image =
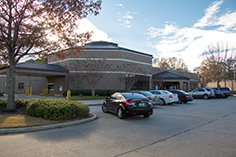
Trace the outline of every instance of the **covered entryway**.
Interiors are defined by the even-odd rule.
[[[152,80],[153,89],[167,90],[174,89],[178,89],[186,91],[189,91],[189,80],[191,80],[187,77],[181,76],[174,73],[169,72],[167,71],[163,71],[165,72],[158,73],[153,75]]]
[[[50,64],[36,63],[29,62],[25,62],[23,63],[19,63],[16,65],[16,69],[15,76],[16,74],[15,89],[16,93],[24,93],[26,88],[26,87],[30,87],[29,91],[30,89],[32,94],[39,94],[41,93],[55,95],[61,95],[64,91],[68,89],[68,76],[69,70],[59,65]],[[9,72],[9,68],[10,67],[6,66],[0,68],[1,82],[6,82],[5,88],[0,87],[6,90],[1,92],[7,92],[7,73]],[[49,86],[50,88],[50,93],[44,91],[49,91]],[[3,77],[5,74],[5,78]],[[2,84],[0,84],[0,86],[2,86]]]

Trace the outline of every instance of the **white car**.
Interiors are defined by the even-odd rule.
[[[170,104],[177,102],[178,102],[178,95],[176,94],[174,94],[168,91],[164,90],[151,90],[150,92],[155,95],[160,96],[161,102],[160,106],[161,105]]]

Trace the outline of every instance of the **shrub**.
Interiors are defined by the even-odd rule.
[[[3,94],[4,93],[0,92],[0,96],[3,96]]]
[[[97,89],[96,91],[95,89],[95,95],[104,96],[109,96],[116,92],[126,92],[126,90],[101,90]],[[72,89],[71,92],[71,96],[77,96],[81,95],[86,96],[91,96],[92,94],[91,95],[91,90],[87,89],[75,90],[77,89]],[[64,97],[68,96],[67,95],[67,91],[64,91],[63,94]]]
[[[58,99],[51,99],[46,98],[42,99],[38,99],[37,101],[33,101],[27,105],[27,107],[26,114],[33,117],[40,117],[51,120],[66,120],[73,119],[79,117],[84,117],[88,114],[90,110],[88,106],[84,104],[78,102],[66,100]]]
[[[0,99],[0,109],[5,109],[7,104],[7,100],[5,99]]]

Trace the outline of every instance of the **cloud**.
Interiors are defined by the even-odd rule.
[[[99,40],[108,41],[112,41],[112,38],[109,38],[107,34],[108,33],[103,32],[105,31],[100,30],[96,27],[95,26],[95,25],[88,20],[86,19],[82,19],[77,21],[79,25],[79,29],[76,31],[79,33],[81,33],[89,31],[93,31],[93,34],[91,38],[92,41],[101,41]]]
[[[121,4],[116,4],[117,6],[122,7],[124,6]]]
[[[188,66],[191,71],[195,67],[200,66],[202,59],[201,55],[206,48],[210,45],[219,43],[228,44],[229,48],[236,47],[236,12],[229,12],[219,16],[215,15],[219,12],[220,6],[224,1],[216,1],[205,10],[205,14],[197,23],[193,24],[193,27],[189,27],[179,28],[177,24],[173,23],[166,23],[163,28],[157,28],[150,26],[146,34],[148,35],[147,39],[147,43],[149,47],[153,47],[158,51],[153,57],[175,57],[182,58]],[[207,29],[203,28],[207,27]]]
[[[126,14],[128,15],[126,15],[121,18],[132,19],[133,19],[133,16]]]
[[[139,14],[137,12],[127,11],[127,10],[122,4],[121,9],[122,7],[122,11],[117,13],[118,17],[118,19],[121,24],[120,24],[122,27],[129,28],[133,27],[133,25],[131,25],[132,20],[134,19],[134,15],[135,15]],[[115,4],[118,6],[121,6],[117,4]]]
[[[213,25],[215,22],[216,18],[215,14],[219,12],[220,6],[223,2],[223,0],[219,1],[217,1],[213,2],[213,3],[210,7],[205,10],[205,16],[201,18],[198,22],[194,24],[194,27],[199,27],[203,28],[205,26]]]

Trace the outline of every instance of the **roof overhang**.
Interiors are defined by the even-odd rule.
[[[186,77],[173,73],[166,71],[159,73],[153,75],[152,78],[152,79],[163,80],[190,80],[190,78]]]
[[[59,66],[60,65],[55,65],[34,63],[29,63],[25,62],[24,64],[18,64],[15,69],[15,75],[22,76],[34,76],[41,77],[58,76],[64,76],[68,75],[69,71],[63,67]],[[0,75],[7,75],[7,74],[9,67],[10,66],[0,67]]]

